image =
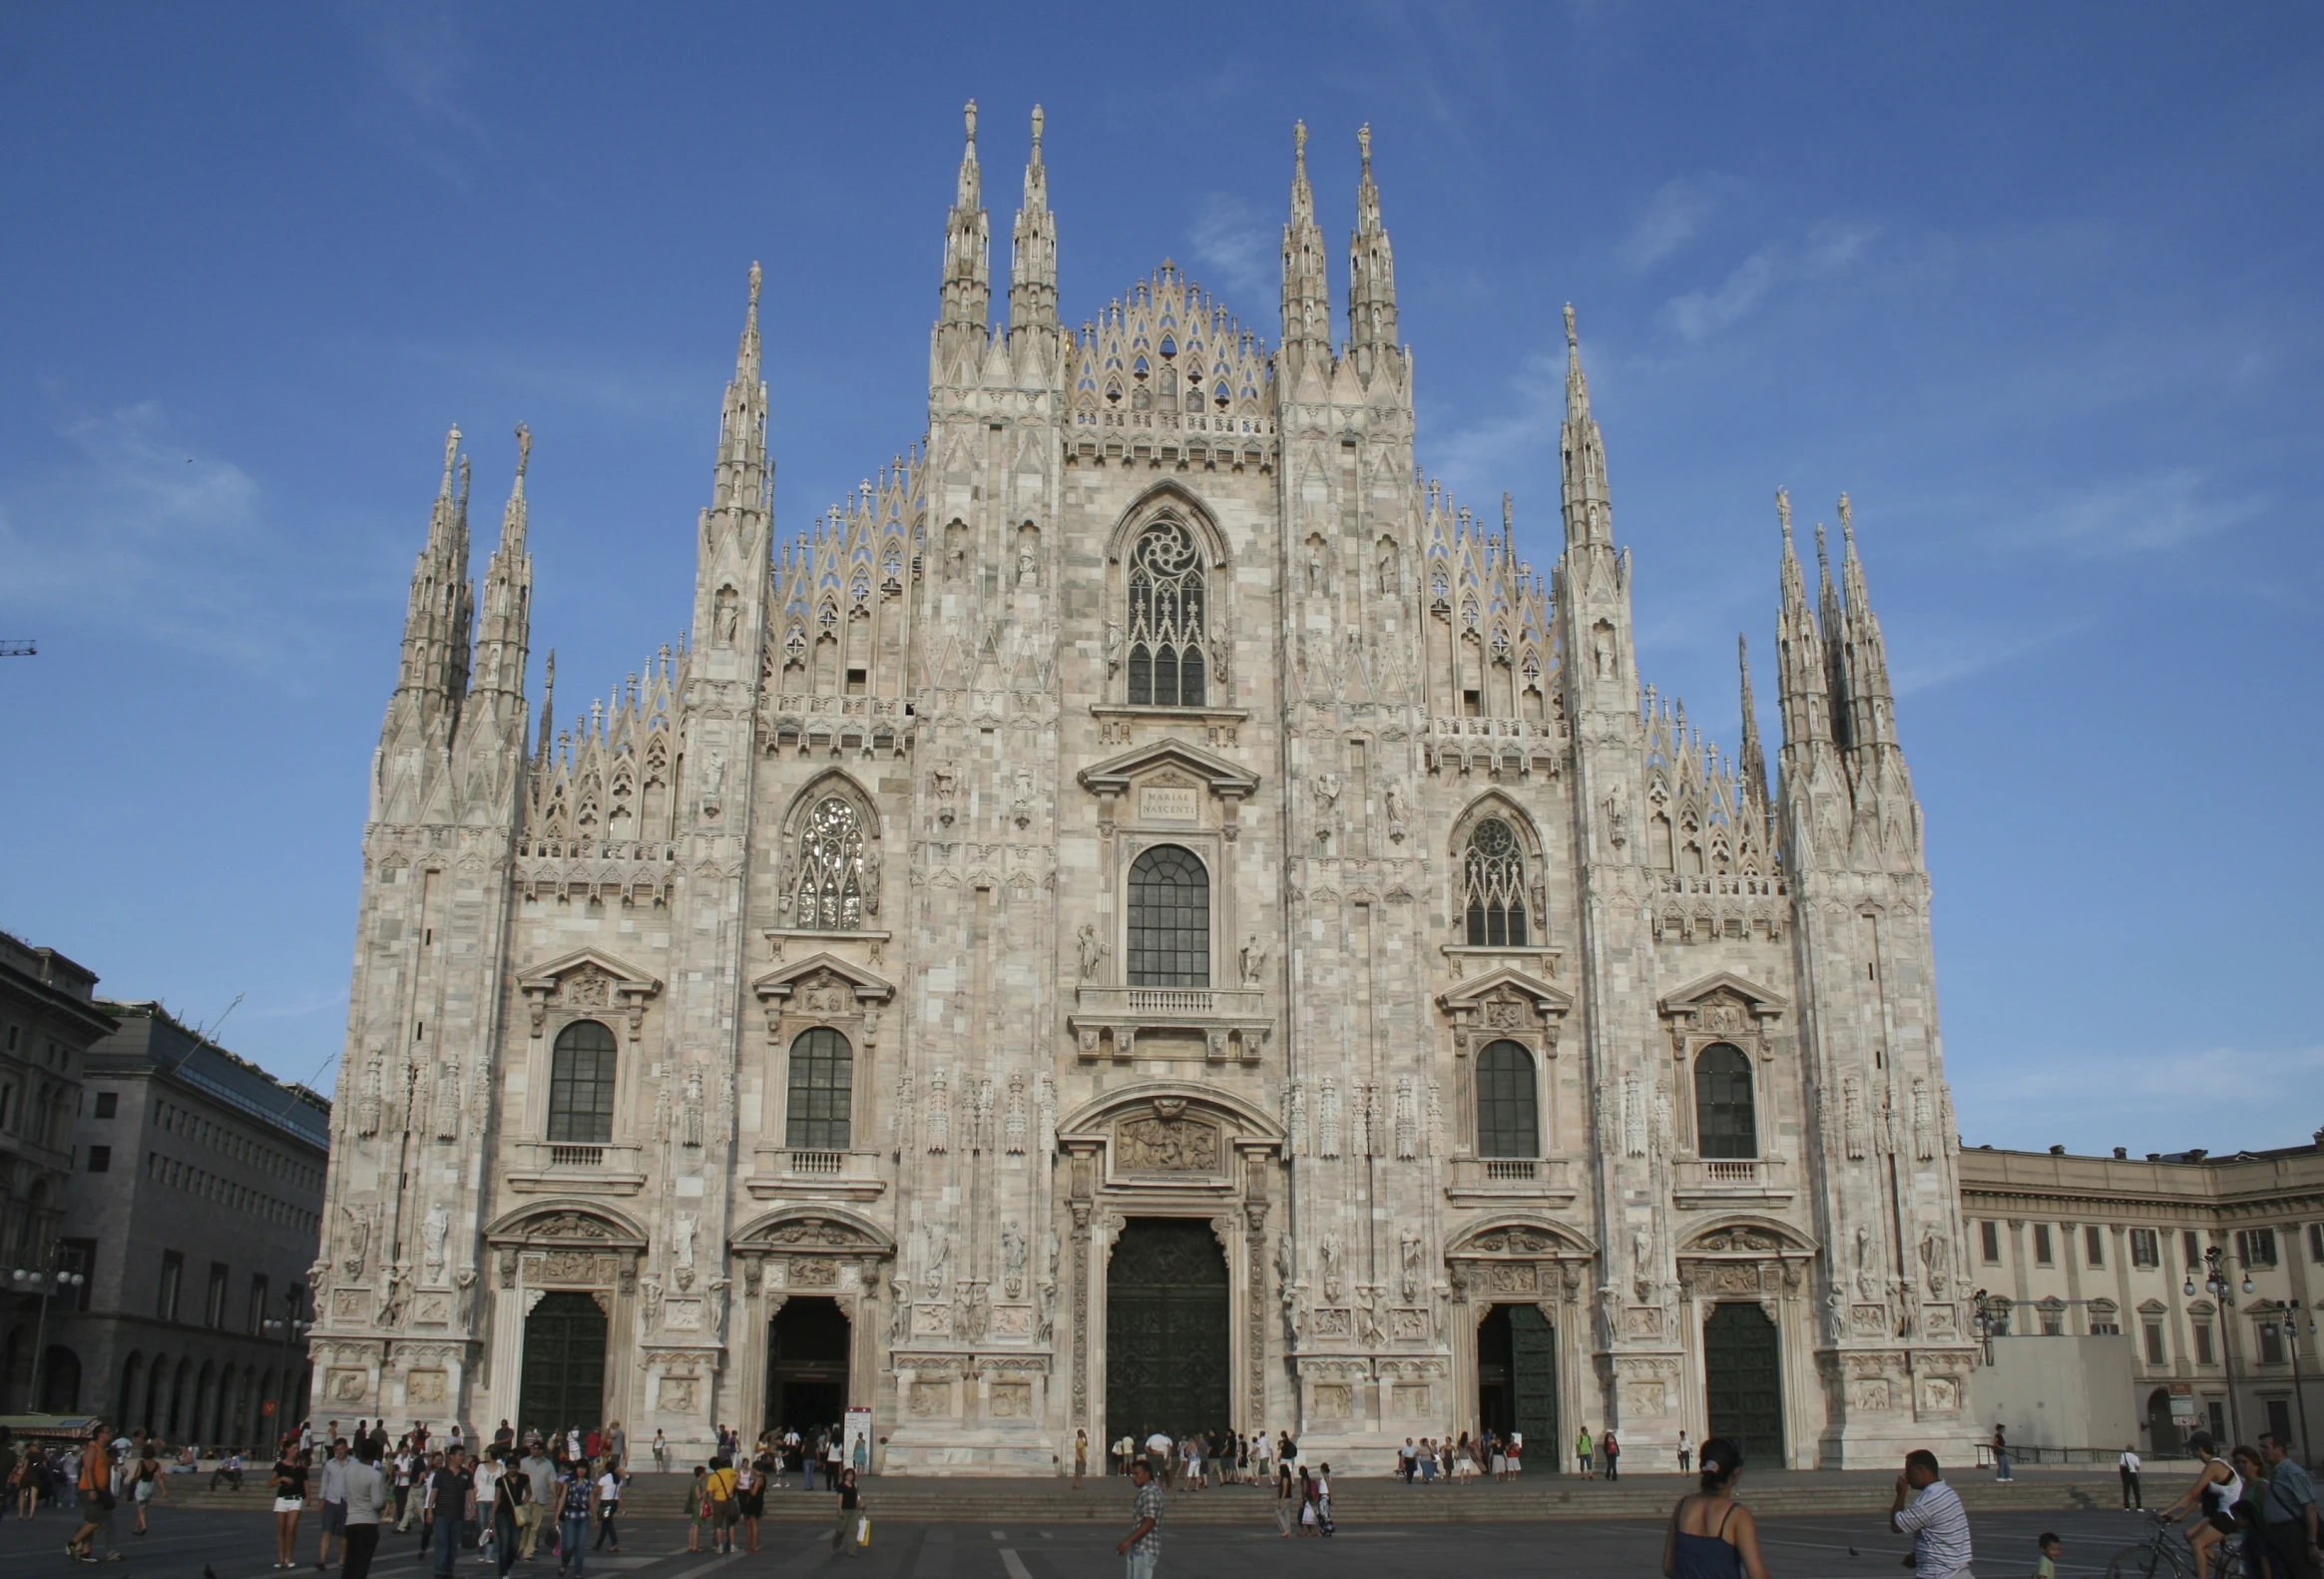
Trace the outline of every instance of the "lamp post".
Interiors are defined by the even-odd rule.
[[[268,1334],[279,1334],[283,1349],[280,1388],[285,1395],[289,1390],[289,1370],[291,1345],[312,1329],[313,1321],[301,1316],[302,1291],[294,1285],[284,1291],[284,1315],[265,1317],[261,1324]],[[277,1417],[275,1434],[278,1445],[283,1433],[284,1418]]]
[[[2233,1321],[2229,1317],[2234,1308],[2234,1289],[2227,1276],[2226,1265],[2232,1259],[2219,1247],[2213,1246],[2204,1250],[2202,1259],[2205,1275],[2203,1287],[2218,1305],[2223,1315],[2221,1325],[2222,1354],[2230,1420],[2230,1443],[2241,1436],[2233,1370]],[[2185,1298],[2194,1298],[2196,1287],[2190,1268],[2182,1291]],[[2248,1297],[2255,1288],[2247,1270],[2240,1284],[2241,1293]]]
[[[2300,1413],[2301,1460],[2304,1464],[2313,1460],[2303,1380],[2300,1365],[2299,1340],[2304,1316],[2307,1335],[2313,1336],[2317,1329],[2314,1316],[2303,1312],[2301,1307],[2291,1301],[2260,1301],[2253,1309],[2257,1312],[2274,1314],[2280,1320],[2267,1323],[2267,1330],[2281,1333],[2289,1350],[2294,1383],[2294,1393]]]
[[[1973,1319],[1979,1333],[1984,1365],[1989,1367],[1994,1363],[1991,1341],[1996,1318],[1991,1298],[1987,1290],[1980,1288],[1973,1293]]]
[[[86,1283],[85,1275],[77,1271],[61,1270],[53,1273],[19,1267],[11,1272],[11,1288],[19,1294],[36,1296],[40,1302],[26,1407],[26,1412],[40,1412],[40,1388],[42,1364],[45,1356],[45,1316],[50,1299],[58,1294],[77,1290]]]

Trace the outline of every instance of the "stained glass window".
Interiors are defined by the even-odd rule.
[[[835,795],[823,798],[811,809],[799,839],[794,925],[807,930],[858,930],[862,923],[862,902],[864,839],[859,811],[845,799]]]
[[[1129,703],[1136,706],[1200,707],[1206,703],[1206,578],[1202,557],[1191,531],[1177,520],[1164,518],[1148,527],[1138,540],[1130,556],[1128,640]]]
[[[1479,947],[1528,947],[1529,933],[1523,851],[1511,826],[1498,816],[1481,819],[1470,837],[1463,864],[1463,897],[1468,945]]]

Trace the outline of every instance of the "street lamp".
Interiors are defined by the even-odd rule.
[[[78,1271],[63,1270],[52,1273],[18,1267],[11,1272],[11,1287],[17,1294],[36,1296],[40,1302],[27,1402],[27,1412],[39,1412],[41,1371],[45,1350],[45,1319],[48,1303],[56,1294],[76,1291],[86,1284],[86,1277]]]
[[[315,1323],[299,1316],[303,1292],[295,1284],[284,1291],[284,1316],[265,1317],[260,1324],[269,1335],[279,1333],[284,1353],[281,1369],[281,1388],[286,1395],[289,1390],[290,1349],[293,1342],[304,1337]],[[278,1444],[283,1432],[284,1418],[277,1416],[275,1434]]]
[[[2301,1332],[2303,1310],[2291,1301],[2259,1301],[2253,1311],[2274,1314],[2281,1320],[2266,1322],[2263,1329],[2272,1335],[2280,1332],[2289,1350],[2294,1382],[2294,1395],[2298,1401],[2302,1442],[2301,1462],[2305,1463],[2313,1460],[2298,1343]],[[2318,1331],[2314,1316],[2306,1316],[2306,1334],[2312,1337]]]
[[[2224,1313],[2231,1314],[2234,1308],[2233,1289],[2225,1270],[2230,1257],[2218,1246],[2205,1248],[2202,1258],[2205,1275],[2203,1286]],[[2230,1421],[2230,1442],[2241,1437],[2233,1371],[2233,1321],[2224,1317],[2221,1322],[2222,1353]],[[2189,1300],[2195,1296],[2196,1287],[2191,1268],[2186,1275],[2183,1293]],[[2240,1284],[2240,1292],[2246,1296],[2252,1295],[2255,1287],[2247,1271]]]
[[[1972,1296],[1974,1313],[1973,1319],[1979,1333],[1984,1364],[1990,1367],[1994,1363],[1991,1340],[1995,1327],[2002,1322],[1987,1289],[1977,1289]]]

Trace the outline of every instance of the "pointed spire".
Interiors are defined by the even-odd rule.
[[[546,656],[544,675],[544,692],[534,754],[536,772],[545,769],[549,761],[554,725],[554,689],[556,673],[556,653],[552,648]]]
[[[1313,195],[1305,165],[1306,129],[1303,121],[1295,124],[1295,166],[1291,194],[1291,217],[1283,232],[1281,298],[1284,348],[1295,363],[1316,357],[1328,362],[1330,354],[1329,299],[1322,237],[1315,220]]]
[[[1369,380],[1377,362],[1393,367],[1401,365],[1392,249],[1382,221],[1379,191],[1372,175],[1371,136],[1368,124],[1359,129],[1358,139],[1361,156],[1357,224],[1350,247],[1349,342],[1360,374]]]
[[[981,200],[981,174],[976,151],[976,105],[972,99],[964,109],[966,140],[959,172],[955,203],[948,217],[938,334],[949,365],[965,353],[980,354],[989,334],[990,298],[990,226]]]
[[[1844,749],[1852,744],[1853,711],[1850,705],[1846,662],[1847,628],[1845,613],[1831,571],[1825,525],[1819,522],[1814,530],[1819,570],[1818,621],[1823,644],[1823,672],[1828,701],[1828,716],[1833,740]]]
[[[763,512],[766,488],[765,441],[767,394],[762,375],[758,312],[763,272],[755,261],[747,273],[748,292],[744,325],[739,339],[735,371],[723,398],[711,506],[703,515],[704,548],[712,533],[731,523],[731,517]]]
[[[431,510],[425,545],[416,559],[407,606],[398,688],[455,707],[466,692],[474,593],[468,580],[469,549],[466,512],[468,469],[461,448],[462,432],[455,424],[446,435],[442,476]]]
[[[1741,720],[1738,770],[1746,799],[1764,809],[1767,804],[1767,783],[1765,762],[1759,733],[1748,658],[1746,637],[1738,632],[1738,664],[1740,683],[1740,708]]]
[[[526,546],[528,519],[525,480],[531,442],[529,428],[520,422],[516,429],[518,460],[504,516],[500,542],[489,559],[483,590],[475,653],[475,691],[521,696],[529,637],[529,603],[532,581],[531,561]],[[514,721],[514,730],[521,735],[522,716]]]
[[[1581,359],[1574,309],[1570,302],[1563,311],[1569,352],[1566,416],[1562,436],[1566,527],[1569,546],[1585,544],[1612,545],[1611,503],[1602,433],[1593,415],[1587,379]]]
[[[1882,632],[1872,611],[1853,532],[1851,505],[1846,493],[1837,501],[1844,542],[1842,571],[1844,627],[1842,659],[1850,724],[1848,739],[1856,747],[1892,747],[1896,745],[1893,699]]]
[[[1037,104],[1032,113],[1032,142],[1024,179],[1023,200],[1014,226],[1009,305],[1011,332],[1034,327],[1054,330],[1057,325],[1057,243],[1054,218],[1049,208],[1043,153],[1044,110]]]
[[[1779,695],[1786,748],[1830,742],[1829,685],[1822,634],[1807,599],[1804,576],[1793,539],[1791,509],[1787,491],[1779,487],[1775,495],[1782,536],[1780,568],[1781,604],[1777,630]]]

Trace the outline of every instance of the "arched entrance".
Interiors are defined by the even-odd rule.
[[[1229,1427],[1229,1283],[1223,1254],[1206,1221],[1183,1219],[1131,1219],[1124,1228],[1109,1263],[1107,1293],[1107,1438],[1144,1437],[1159,1429],[1173,1435]]]
[[[2158,1458],[2178,1456],[2185,1450],[2181,1432],[2171,1410],[2171,1398],[2167,1388],[2157,1388],[2151,1391],[2146,1401],[2146,1412],[2149,1435],[2148,1455]]]
[[[1731,1302],[1715,1306],[1704,1325],[1704,1360],[1708,1434],[1734,1440],[1748,1462],[1781,1465],[1784,1461],[1779,1332],[1757,1303]]]
[[[795,1429],[805,1438],[814,1430],[843,1424],[849,1375],[850,1322],[835,1301],[821,1297],[791,1297],[768,1324],[764,1421],[769,1429]]]
[[[576,1426],[586,1429],[602,1424],[608,1322],[595,1298],[585,1293],[545,1293],[526,1317],[519,1401],[519,1429],[540,1428],[544,1433]]]
[[[1536,1305],[1496,1305],[1480,1324],[1477,1337],[1478,1424],[1503,1435],[1521,1433],[1527,1448],[1526,1457],[1544,1468],[1555,1468],[1559,1435],[1555,1329]]]

